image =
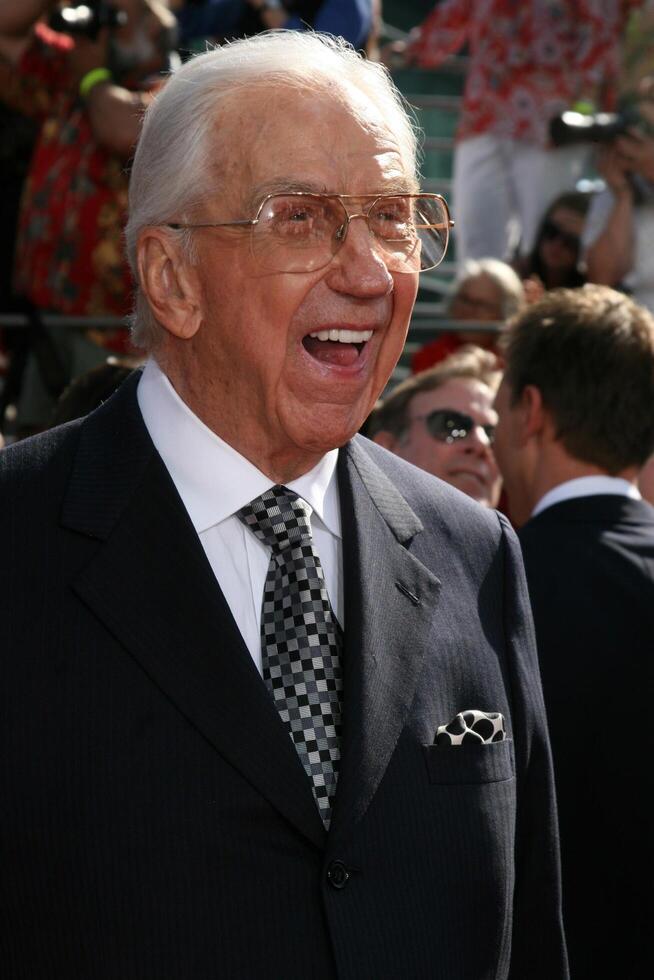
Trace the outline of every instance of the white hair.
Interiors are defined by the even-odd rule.
[[[526,298],[523,284],[520,278],[513,268],[503,261],[493,258],[483,258],[481,259],[469,259],[464,261],[454,283],[450,303],[455,298],[463,283],[484,275],[488,277],[498,289],[501,294],[502,318],[506,320],[518,312],[524,307]]]
[[[183,220],[209,196],[221,191],[216,185],[216,156],[215,123],[222,98],[240,89],[276,85],[294,86],[302,91],[325,91],[347,104],[347,85],[357,88],[378,108],[398,142],[407,174],[414,177],[417,171],[417,132],[412,114],[382,65],[364,59],[343,39],[311,32],[275,31],[237,40],[189,59],[168,81],[147,110],[132,167],[129,192],[129,218],[126,229],[127,254],[134,278],[138,285],[136,257],[138,235],[144,228]],[[138,347],[151,350],[157,346],[162,332],[137,284],[136,305],[133,320],[133,338]],[[170,232],[179,236],[189,260],[192,256],[189,231]],[[233,149],[239,133],[230,131],[222,144],[227,152]]]

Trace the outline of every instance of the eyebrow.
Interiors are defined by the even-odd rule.
[[[324,184],[313,183],[300,180],[279,178],[256,186],[249,194],[247,200],[247,205],[253,208],[259,205],[266,196],[273,194],[309,193],[329,196],[341,193],[330,189]],[[399,194],[419,194],[420,190],[416,181],[409,179],[391,181],[381,189],[373,190],[368,194],[362,195],[348,195],[354,197],[371,198]]]
[[[317,184],[299,180],[279,178],[274,180],[268,181],[253,188],[248,199],[248,203],[256,205],[267,196],[272,194],[305,193],[325,194],[329,193],[325,185]]]

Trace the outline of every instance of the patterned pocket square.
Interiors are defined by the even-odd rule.
[[[467,710],[456,715],[454,719],[445,725],[438,727],[434,741],[438,745],[458,745],[472,743],[488,743],[506,740],[506,734],[503,714],[496,712],[488,713],[477,710]]]

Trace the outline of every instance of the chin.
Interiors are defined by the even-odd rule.
[[[486,507],[490,507],[490,502],[488,496],[484,494],[474,493],[467,491],[462,491],[472,499],[482,506]]]
[[[490,506],[490,491],[480,487],[479,483],[472,479],[466,480],[450,481],[452,485],[483,506]]]
[[[319,453],[323,454],[335,448],[339,448],[349,441],[358,431],[367,416],[366,412],[356,412],[352,410],[343,411],[343,406],[334,406],[332,410],[324,405],[305,414],[302,420],[295,420],[295,424],[289,430],[295,444],[312,453]],[[301,421],[301,428],[297,423]]]
[[[332,450],[344,446],[357,432],[359,428],[343,427],[330,427],[321,431],[315,431],[295,440],[296,444],[303,450],[313,455],[323,455]]]

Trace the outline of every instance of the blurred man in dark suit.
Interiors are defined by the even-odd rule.
[[[401,354],[421,270],[434,268],[445,254],[450,220],[443,198],[418,193],[415,133],[386,72],[338,40],[292,32],[259,36],[198,56],[173,75],[146,115],[131,174],[127,248],[138,283],[135,339],[151,353],[146,367],[89,417],[10,448],[0,456],[2,689],[8,699],[2,713],[0,946],[3,980],[211,980],[351,980],[408,977],[418,980],[561,980],[568,975],[560,921],[558,849],[551,764],[531,621],[518,545],[506,521],[356,434]]]
[[[536,626],[539,656],[553,747],[561,827],[564,911],[572,976],[578,980],[605,977],[644,980],[654,974],[651,939],[652,905],[652,823],[649,803],[654,785],[650,756],[654,614],[654,508],[641,499],[637,487],[638,472],[654,448],[654,318],[626,296],[603,286],[586,286],[581,289],[554,291],[514,320],[506,341],[506,371],[496,402],[499,415],[495,447],[522,544]]]

